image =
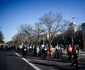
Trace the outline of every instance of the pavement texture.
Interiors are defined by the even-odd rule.
[[[36,70],[34,69],[24,61],[19,57],[12,52],[14,51],[0,51],[0,70]]]
[[[43,58],[41,57],[37,57],[30,53],[28,53],[26,59],[37,66],[38,67],[42,70],[76,70],[75,64],[74,67],[71,67],[71,63],[68,62],[68,56],[65,54],[61,55],[63,56],[58,59],[56,58],[50,59],[48,55],[46,60],[41,59]],[[84,60],[85,56],[84,54],[79,54],[79,58],[78,60],[79,62],[79,63],[78,67],[79,65],[79,70],[85,70],[85,58]],[[21,55],[23,54],[19,52],[20,56]],[[73,59],[72,58],[72,60],[73,60]]]
[[[39,70],[76,70],[75,64],[74,67],[71,67],[71,63],[68,62],[68,56],[65,54],[62,55],[59,59],[57,58],[50,59],[48,55],[46,60],[41,59],[43,58],[41,57],[37,57],[35,56],[31,53],[27,53],[27,55],[25,59],[39,68],[41,69]],[[36,70],[28,64],[23,60],[22,61],[23,56],[22,58],[22,53],[21,51],[15,51],[16,52],[21,56],[21,57],[17,56],[14,52],[14,51],[4,51],[0,51],[0,70]],[[85,54],[83,53],[82,52],[79,56],[79,60],[78,58],[79,63],[78,68],[79,66],[79,70],[85,70]]]

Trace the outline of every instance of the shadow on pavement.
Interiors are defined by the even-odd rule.
[[[44,66],[53,67],[54,69],[65,70],[75,70],[75,67],[70,67],[69,65],[65,67],[63,65],[62,67],[58,65],[52,64],[43,63],[37,62],[31,62],[34,64],[43,65]]]

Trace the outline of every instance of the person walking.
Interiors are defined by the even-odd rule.
[[[34,48],[34,54],[36,57],[36,45]]]
[[[43,55],[43,59],[46,59],[47,53],[47,47],[45,46],[42,51]]]
[[[69,57],[68,56],[68,61],[71,62],[72,62],[72,46],[70,44],[67,48],[67,52]]]
[[[60,54],[60,45],[58,45],[57,53],[57,57],[59,60]]]
[[[53,55],[52,46],[51,44],[49,49],[50,57],[52,60],[52,53]]]
[[[36,56],[39,56],[39,52],[40,50],[38,45],[36,48]]]
[[[73,68],[74,64],[76,64],[76,70],[79,70],[78,65],[78,60],[79,48],[77,45],[74,45],[72,49],[72,55],[73,53],[74,60],[71,65]]]
[[[26,45],[23,45],[22,49],[23,57],[26,57],[27,48]]]
[[[58,47],[58,45],[56,45],[55,48],[55,58],[56,58]]]

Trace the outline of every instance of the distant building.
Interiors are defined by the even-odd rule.
[[[85,23],[82,23],[82,30],[85,31]]]
[[[82,23],[82,29],[84,37],[85,40],[85,23]]]
[[[85,48],[85,23],[82,23],[82,27],[83,35],[82,39],[83,43],[83,48]]]
[[[69,25],[69,30],[73,30],[71,31],[76,32],[77,31],[76,24],[75,22],[71,22]]]

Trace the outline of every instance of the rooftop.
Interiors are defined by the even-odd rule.
[[[85,26],[85,22],[81,24],[83,25],[81,26]]]

